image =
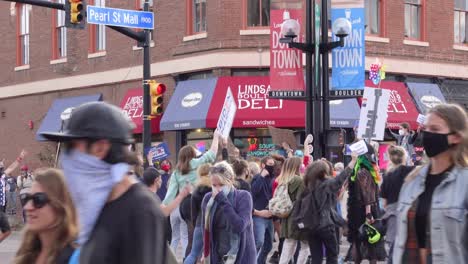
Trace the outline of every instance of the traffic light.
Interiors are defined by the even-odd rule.
[[[159,83],[154,80],[149,80],[148,83],[150,88],[151,108],[151,115],[155,116],[160,115],[162,115],[163,111],[163,105],[162,107],[163,100],[163,96],[166,90],[166,86],[163,84]]]
[[[85,25],[86,11],[86,2],[83,0],[65,0],[65,26],[69,28],[71,28],[84,29]]]

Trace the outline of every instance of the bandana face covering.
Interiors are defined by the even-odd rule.
[[[62,168],[64,172],[67,184],[75,206],[77,209],[80,227],[80,231],[78,239],[78,243],[82,245],[87,242],[102,209],[106,203],[109,196],[114,186],[124,178],[129,169],[129,165],[125,163],[109,164],[101,160],[94,156],[78,151],[72,150],[71,152],[62,154],[60,160]]]

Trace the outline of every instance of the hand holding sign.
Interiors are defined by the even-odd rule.
[[[352,155],[354,154],[359,156],[367,153],[368,151],[367,145],[366,144],[364,140],[361,140],[349,146],[349,148],[353,154]]]
[[[220,114],[217,125],[217,132],[220,133],[223,138],[226,139],[229,137],[230,130],[231,130],[234,119],[237,109],[237,108],[232,92],[230,88],[228,88],[228,89],[223,106],[223,107]]]

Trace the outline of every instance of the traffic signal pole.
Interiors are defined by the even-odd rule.
[[[147,29],[138,32],[127,28],[115,26],[106,26],[118,32],[139,42],[139,43],[143,48],[143,98],[143,151],[144,167],[149,166],[145,156],[145,151],[151,147],[151,121],[149,81],[151,77],[150,64],[150,52],[151,30]],[[3,0],[3,1],[20,3],[60,10],[65,10],[65,4],[58,3],[42,0]],[[149,4],[148,0],[145,0],[144,11],[149,11]]]

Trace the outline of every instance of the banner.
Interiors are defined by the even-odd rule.
[[[366,87],[364,91],[364,96],[362,102],[359,124],[358,130],[357,137],[363,139],[367,139],[370,143],[370,139],[383,140],[388,114],[387,112],[390,99],[390,90],[371,88]]]
[[[345,38],[345,46],[336,48],[332,50],[332,81],[331,90],[363,90],[365,86],[365,12],[363,0],[333,0],[331,12],[332,23],[339,18],[346,18],[352,23],[352,33]],[[337,42],[339,38],[333,34],[332,39]]]
[[[299,25],[302,25],[302,9],[279,9],[279,10],[270,10],[270,29],[271,33],[270,38],[270,75],[271,91],[299,91],[304,92],[305,87],[303,69],[302,50],[288,48],[288,44],[284,43],[280,43],[281,33],[281,26],[283,22],[283,15],[285,12],[289,12],[290,18],[298,21]],[[300,43],[303,39],[302,33],[294,40]]]
[[[217,127],[218,132],[222,135],[222,137],[226,139],[229,138],[229,134],[231,130],[235,115],[237,108],[234,97],[230,88],[228,88],[220,116],[218,120]]]
[[[170,153],[168,145],[165,143],[161,143],[157,145],[150,148],[149,151],[151,154],[152,152],[152,161],[155,162],[153,163],[162,161],[166,159],[170,156]],[[146,154],[148,151],[145,151]]]

